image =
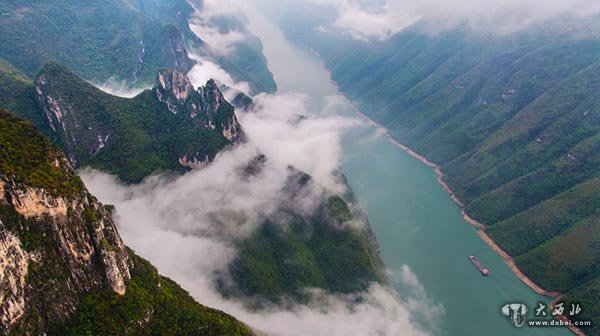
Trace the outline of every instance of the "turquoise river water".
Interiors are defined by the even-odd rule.
[[[350,184],[367,213],[381,247],[381,255],[387,268],[393,273],[399,273],[405,265],[415,274],[432,302],[443,306],[445,312],[436,329],[438,334],[455,336],[482,335],[571,335],[565,328],[515,328],[501,313],[501,307],[508,303],[525,303],[529,309],[529,317],[533,317],[538,302],[548,303],[550,299],[537,294],[518,279],[499,256],[483,242],[477,234],[477,229],[464,221],[459,208],[437,182],[437,177],[434,171],[391,143],[372,125],[363,120],[361,125],[346,133],[343,138],[343,170]],[[248,9],[251,30],[263,41],[265,55],[281,91],[294,91],[308,95],[313,108],[320,111],[328,97],[336,96],[341,100],[340,94],[330,80],[330,75],[317,56],[294,47],[285,38],[280,30],[254,10]],[[490,269],[491,277],[484,278],[467,259],[469,255],[475,255]],[[357,117],[350,103],[336,104],[336,112],[342,115]],[[400,284],[392,283],[401,294],[404,289]]]

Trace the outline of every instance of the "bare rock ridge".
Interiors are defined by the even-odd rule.
[[[157,81],[154,90],[159,101],[167,106],[168,110],[174,114],[183,113],[195,122],[196,126],[203,127],[218,131],[227,139],[233,143],[240,143],[243,139],[243,132],[232,107],[225,99],[216,82],[212,79],[207,82],[206,85],[195,90],[188,77],[182,70],[160,70],[157,77]]]
[[[158,100],[167,107],[170,112],[183,118],[187,118],[187,122],[191,123],[194,127],[222,135],[230,145],[234,145],[244,141],[244,134],[235,114],[233,106],[226,101],[214,80],[209,80],[205,86],[194,89],[187,75],[182,70],[160,70],[157,76],[156,84],[153,90]],[[180,165],[191,168],[199,168],[205,166],[213,159],[209,154],[201,151],[191,151],[182,155],[177,159]]]

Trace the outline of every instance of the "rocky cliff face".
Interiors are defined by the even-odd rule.
[[[102,205],[85,190],[65,158],[40,136],[34,137],[27,136],[27,141],[38,142],[25,149],[18,149],[21,138],[9,138],[15,130],[6,129],[11,121],[9,116],[2,114],[3,122],[0,126],[6,133],[0,143],[7,155],[0,160],[0,332],[7,332],[20,320],[25,319],[33,326],[44,328],[47,318],[59,322],[68,319],[76,309],[80,294],[106,286],[119,295],[125,294],[130,275],[131,260],[112,220],[110,210]],[[19,153],[25,150],[35,152],[43,162],[23,158]],[[50,172],[48,177],[38,172],[27,172],[23,165],[30,165],[35,169]],[[16,127],[29,131],[34,126],[24,123]],[[75,188],[61,188],[53,187],[63,184],[72,184]]]
[[[136,82],[144,76],[144,72],[148,72],[149,68],[154,68],[156,63],[172,68],[182,69],[187,72],[193,67],[194,63],[190,58],[184,44],[181,34],[177,28],[172,25],[166,25],[161,32],[160,37],[155,44],[146,42],[141,40],[138,47],[137,61],[132,76]],[[160,61],[154,61],[155,59]]]
[[[115,173],[128,182],[137,182],[157,170],[178,170],[201,167],[211,161],[221,149],[242,142],[245,136],[234,112],[234,107],[225,100],[216,83],[211,80],[203,87],[195,89],[183,70],[160,70],[157,76],[155,87],[129,99],[112,96],[83,81],[66,68],[56,63],[48,63],[38,74],[35,83],[35,94],[46,128],[50,130],[50,137],[58,138],[70,161],[75,167],[92,166]],[[156,148],[164,149],[157,152]]]
[[[59,138],[63,139],[62,143],[71,163],[76,166],[79,159],[83,156],[97,154],[116,139],[115,131],[111,129],[110,124],[105,122],[109,117],[104,110],[95,111],[81,111],[76,105],[71,104],[62,97],[60,92],[53,89],[51,81],[52,75],[43,74],[37,77],[35,84],[36,97],[49,127]]]
[[[108,211],[85,191],[72,198],[51,196],[45,190],[16,183],[6,175],[0,174],[0,183],[4,192],[0,201],[3,210],[0,216],[0,253],[3,257],[0,272],[0,295],[3,299],[0,305],[0,311],[2,316],[0,330],[8,330],[20,318],[32,309],[41,308],[38,295],[62,299],[60,304],[53,307],[44,307],[46,314],[59,321],[68,318],[76,309],[79,294],[108,285],[116,294],[123,295],[126,291],[126,284],[130,277],[130,259]],[[48,283],[32,274],[48,268],[62,279]],[[37,235],[38,241],[32,242],[29,235]],[[56,244],[48,250],[48,243]],[[31,321],[35,323],[44,323],[41,321]]]
[[[174,282],[159,275],[154,267],[126,248],[112,219],[112,207],[102,205],[87,191],[63,154],[38,133],[33,125],[0,109],[0,216],[0,335],[146,335],[151,334],[190,335],[202,330],[208,335],[253,335],[249,328],[230,316],[198,304]]]
[[[159,101],[166,105],[169,110],[174,114],[183,113],[198,127],[203,127],[220,132],[225,138],[233,143],[238,143],[243,140],[243,131],[235,115],[233,106],[228,103],[225,99],[217,84],[214,80],[209,80],[206,85],[195,90],[186,74],[179,70],[160,70],[157,77],[157,82],[154,90]]]
[[[179,114],[196,127],[221,134],[230,144],[236,144],[244,141],[244,134],[235,114],[233,106],[226,101],[214,80],[209,80],[205,86],[194,89],[189,79],[185,73],[179,70],[162,70],[158,73],[156,85],[153,90],[158,100],[166,106],[168,110],[174,114]],[[199,168],[209,163],[211,158],[208,154],[200,151],[193,151],[183,154],[178,160],[181,165],[191,168]]]

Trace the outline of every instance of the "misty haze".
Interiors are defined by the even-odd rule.
[[[240,335],[296,336],[365,335],[600,335],[600,12],[600,3],[590,0],[427,0],[418,2],[401,0],[118,0],[0,1],[0,335]]]

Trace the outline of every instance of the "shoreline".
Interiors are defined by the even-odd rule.
[[[548,291],[539,286],[524,274],[518,267],[514,259],[499,246],[485,231],[488,226],[473,219],[466,213],[464,204],[460,201],[456,195],[443,179],[444,175],[440,166],[430,161],[425,157],[403,144],[394,139],[384,127],[378,124],[360,111],[355,105],[350,102],[357,114],[381,131],[389,142],[405,151],[407,153],[429,167],[433,168],[438,177],[437,182],[442,186],[444,191],[450,195],[452,199],[459,207],[464,220],[469,224],[478,228],[477,232],[481,239],[494,251],[503,258],[506,263],[516,276],[524,283],[538,294],[550,297],[556,300],[562,293]]]
[[[552,298],[550,305],[550,310],[562,298],[563,294],[559,292],[553,292],[544,289],[529,278],[520,270],[513,258],[500,247],[485,231],[489,226],[479,222],[469,216],[466,212],[464,203],[458,198],[454,192],[443,179],[445,175],[441,169],[440,165],[436,164],[407,146],[401,143],[390,134],[389,130],[382,126],[366,115],[344,94],[340,90],[336,81],[331,78],[330,83],[335,87],[339,94],[352,108],[356,114],[380,131],[391,144],[403,150],[411,156],[427,166],[433,169],[437,176],[437,183],[441,185],[444,191],[449,194],[452,200],[459,206],[462,217],[469,224],[479,229],[477,233],[484,242],[495,252],[502,257],[505,262],[514,275],[537,294]],[[586,336],[582,329],[575,326],[566,326],[568,330],[578,336]],[[312,52],[324,63],[323,59],[317,51],[311,48],[307,48]],[[563,321],[570,321],[565,315],[556,316],[556,318]]]
[[[360,111],[358,107],[346,97],[342,95],[358,115],[381,132],[390,143],[403,150],[408,154],[434,170],[437,176],[437,181],[442,187],[445,192],[449,194],[452,200],[459,206],[462,217],[469,224],[479,229],[477,233],[484,242],[495,252],[502,257],[509,268],[518,279],[538,294],[552,298],[550,305],[551,309],[561,298],[563,294],[559,292],[553,292],[544,289],[529,278],[519,269],[514,259],[499,246],[485,231],[489,226],[479,222],[469,216],[466,212],[464,204],[456,195],[454,192],[443,179],[445,175],[440,166],[431,161],[424,156],[416,152],[409,147],[399,142],[391,135],[387,129],[370,118]],[[582,329],[573,326],[566,326],[568,330],[578,336],[586,336]],[[557,319],[564,321],[570,321],[566,316],[558,316]]]

